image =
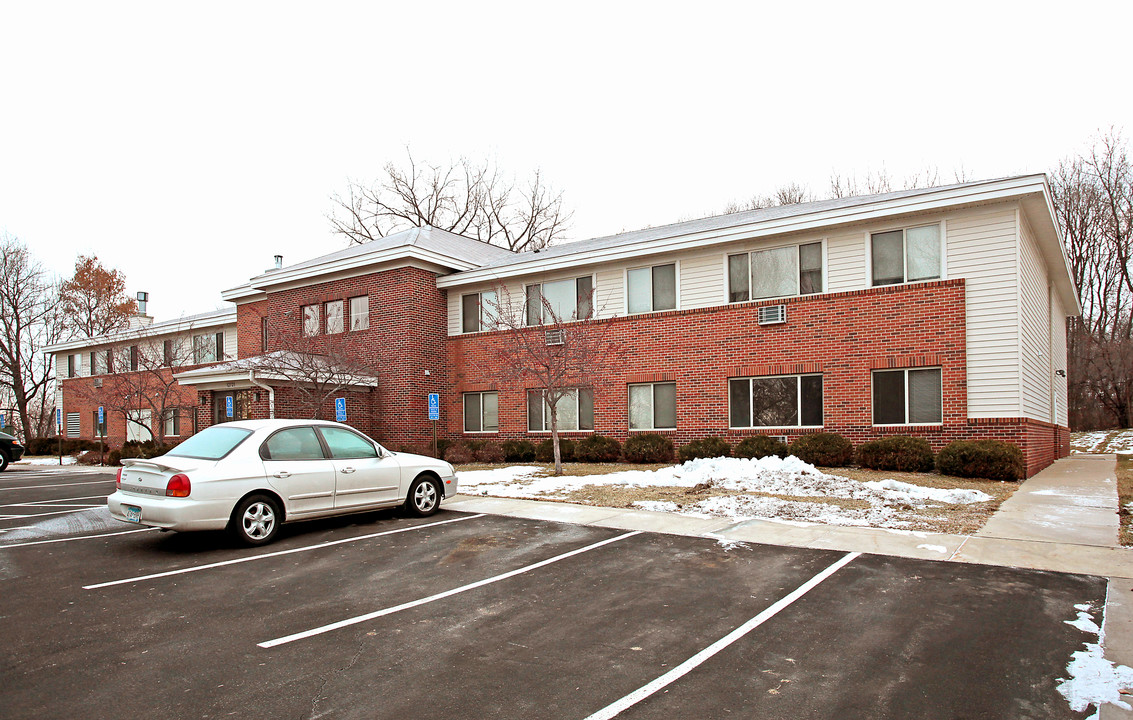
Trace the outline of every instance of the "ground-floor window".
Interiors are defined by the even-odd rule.
[[[729,379],[730,426],[734,428],[755,427],[817,427],[823,425],[823,393],[822,376],[818,374],[741,378]]]
[[[94,437],[106,437],[106,423],[105,410],[103,417],[103,422],[99,423],[99,415],[98,410],[92,410],[92,425],[94,428]]]
[[[940,368],[925,369],[909,369],[874,371],[872,375],[872,412],[874,425],[934,424],[942,423],[942,377]]]
[[[167,437],[175,437],[180,436],[181,432],[180,427],[180,411],[176,408],[165,410],[163,434]]]
[[[559,431],[580,430],[594,430],[593,393],[590,388],[578,388],[565,391],[556,404]],[[550,431],[551,427],[551,412],[549,400],[544,389],[528,390],[528,430],[532,432]]]
[[[628,405],[629,429],[634,430],[671,429],[676,427],[676,383],[660,383],[634,384],[628,386]]]
[[[464,432],[498,432],[498,392],[473,392],[463,394]]]

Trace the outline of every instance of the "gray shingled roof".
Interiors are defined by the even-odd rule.
[[[708,217],[557,245],[534,253],[511,254],[507,257],[498,257],[484,264],[483,268],[497,268],[602,250],[708,231],[724,229],[748,224],[860,206],[902,198],[935,193],[961,187],[979,185],[997,180],[980,181],[860,196],[831,199],[745,211]]]
[[[426,226],[412,228],[361,244],[353,245],[341,250],[285,267],[288,272],[312,268],[324,264],[404,247],[419,247],[462,262],[478,265],[483,265],[491,261],[515,256],[513,251],[436,228]],[[270,271],[252,279],[252,284],[274,273]]]

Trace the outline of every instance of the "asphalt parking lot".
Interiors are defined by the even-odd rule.
[[[507,718],[1086,718],[1071,711],[1055,685],[1087,635],[1066,623],[1086,603],[1099,624],[1107,583],[1096,577],[761,545],[729,545],[706,539],[446,511],[422,520],[385,512],[285,526],[277,543],[252,550],[234,547],[222,533],[175,534],[89,520],[98,512],[77,507],[113,490],[112,474],[18,470],[0,475],[0,716],[8,718],[82,717]]]

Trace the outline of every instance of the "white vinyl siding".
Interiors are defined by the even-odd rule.
[[[678,265],[680,273],[679,283],[680,303],[682,309],[702,308],[720,305],[725,301],[726,281],[719,253],[700,255],[681,260]]]
[[[1068,365],[1066,332],[1067,328],[1067,318],[1065,310],[1056,292],[1051,292],[1051,349],[1052,365],[1051,378],[1054,402],[1054,422],[1061,426],[1068,427],[1067,404],[1067,383],[1066,370]],[[1057,374],[1062,370],[1062,375]]]
[[[1019,252],[1020,359],[1022,403],[1023,416],[1047,422],[1052,420],[1050,345],[1050,302],[1045,268],[1039,251],[1029,230],[1024,223],[1020,223],[1019,234],[1020,243]]]
[[[623,268],[619,266],[614,268],[606,268],[595,271],[595,316],[599,318],[607,318],[622,315],[625,301],[624,274]]]
[[[1014,207],[971,210],[952,215],[945,221],[947,275],[952,278],[964,278],[966,285],[966,308],[968,416],[973,418],[1014,417],[1020,415],[1019,327],[1017,265],[1016,218]]]
[[[860,231],[837,234],[828,238],[826,243],[827,255],[827,288],[829,292],[842,292],[858,290],[868,287],[866,275],[866,265],[862,239],[864,233]]]

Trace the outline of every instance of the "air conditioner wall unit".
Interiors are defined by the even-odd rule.
[[[96,388],[102,388],[103,386],[103,379],[101,378],[95,378],[93,381],[93,386]]]
[[[554,330],[549,330],[545,331],[545,344],[549,346],[554,345],[564,345],[563,330],[559,329]]]
[[[786,322],[786,305],[773,305],[771,306],[763,306],[758,308],[758,323],[761,325],[781,324]]]

